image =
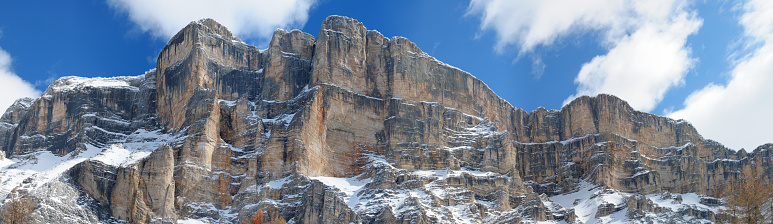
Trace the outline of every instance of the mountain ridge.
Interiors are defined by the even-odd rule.
[[[1,167],[2,193],[25,192],[41,203],[63,211],[46,211],[40,222],[68,217],[75,222],[175,222],[186,218],[215,222],[242,222],[263,211],[265,221],[281,218],[298,223],[397,223],[554,221],[579,222],[676,218],[677,212],[688,212],[700,220],[714,221],[717,205],[690,204],[675,211],[652,205],[659,200],[677,200],[669,196],[650,196],[663,193],[715,195],[723,190],[722,184],[737,177],[739,170],[757,160],[770,176],[770,143],[750,152],[734,151],[701,136],[689,123],[633,110],[624,100],[605,94],[577,98],[557,111],[539,108],[530,112],[514,107],[472,75],[429,56],[404,37],[387,38],[352,18],[331,16],[325,19],[316,38],[301,31],[276,30],[266,51],[244,43],[215,21],[207,18],[189,23],[168,42],[159,55],[156,68],[140,76],[84,79],[71,76],[55,81],[39,99],[18,101],[0,118],[0,146],[13,163]],[[555,202],[580,189],[600,190],[577,205]],[[67,193],[85,205],[45,200],[50,191]],[[62,162],[54,168],[41,167],[40,157]],[[581,210],[586,203],[595,209]],[[699,196],[701,203],[712,198]]]

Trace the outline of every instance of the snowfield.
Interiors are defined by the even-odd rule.
[[[85,144],[85,150],[73,152],[64,156],[55,155],[49,151],[41,150],[0,160],[0,200],[4,199],[13,189],[22,185],[25,180],[30,180],[22,187],[34,189],[44,184],[60,178],[63,173],[79,163],[89,160],[99,161],[109,165],[123,167],[129,166],[148,156],[156,149],[166,143],[174,142],[179,136],[164,134],[159,131],[149,131],[140,129],[129,135],[125,136],[125,143],[112,144],[102,148],[89,144]]]

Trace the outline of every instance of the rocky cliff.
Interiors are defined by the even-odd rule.
[[[247,45],[211,18],[190,23],[169,41],[158,56],[157,67],[140,76],[107,78],[64,77],[52,84],[39,99],[19,99],[0,119],[0,146],[8,159],[0,160],[0,194],[25,193],[36,201],[39,222],[93,223],[97,222],[166,223],[192,219],[215,223],[242,223],[258,217],[263,222],[280,219],[296,223],[448,223],[585,222],[682,220],[691,222],[712,221],[720,205],[717,201],[727,181],[736,178],[742,167],[760,163],[771,173],[770,143],[750,152],[730,150],[715,142],[702,138],[690,124],[633,110],[626,102],[609,95],[579,98],[558,110],[538,109],[529,113],[512,106],[472,75],[434,59],[404,37],[388,38],[351,18],[332,16],[324,20],[317,37],[298,31],[276,30],[266,51]]]

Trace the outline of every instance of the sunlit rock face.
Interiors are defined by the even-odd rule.
[[[352,18],[332,16],[324,20],[316,37],[299,31],[276,30],[266,50],[247,45],[214,20],[206,19],[190,23],[169,41],[158,56],[157,67],[140,76],[107,78],[65,77],[53,83],[39,99],[19,99],[0,119],[0,145],[6,158],[0,160],[0,194],[27,193],[38,204],[39,222],[58,222],[65,218],[75,223],[115,222],[170,222],[191,219],[215,223],[242,223],[261,216],[263,221],[282,219],[296,223],[512,223],[536,221],[590,222],[688,220],[713,221],[721,203],[709,196],[721,196],[727,182],[736,178],[740,169],[752,163],[763,165],[769,175],[772,145],[761,146],[752,152],[736,152],[700,136],[690,124],[633,110],[625,101],[610,95],[578,98],[559,110],[538,109],[529,113],[513,107],[471,74],[434,59],[404,37],[387,38]]]

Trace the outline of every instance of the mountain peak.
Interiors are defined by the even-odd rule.
[[[323,20],[321,30],[327,29],[331,30],[342,31],[349,29],[364,29],[364,25],[357,20],[349,17],[336,15],[332,15],[327,17]]]
[[[0,122],[5,122],[9,123],[14,124],[18,123],[19,121],[29,109],[33,104],[35,99],[27,97],[18,99],[4,112],[0,118]]]
[[[579,104],[585,104],[591,102],[595,103],[600,102],[605,102],[609,104],[620,105],[620,108],[634,110],[628,103],[628,102],[614,95],[603,93],[601,93],[594,96],[584,95],[578,97],[572,100],[563,107],[571,106]]]
[[[41,223],[61,221],[61,216],[80,223],[114,222],[145,223],[197,219],[212,223],[237,223],[283,219],[295,223],[441,223],[588,222],[596,220],[651,218],[658,223],[674,214],[690,214],[687,220],[715,221],[717,199],[706,196],[723,192],[717,186],[738,177],[730,174],[752,164],[751,160],[768,161],[773,155],[770,144],[753,153],[735,152],[702,137],[688,124],[631,109],[627,102],[613,95],[580,96],[558,111],[540,108],[528,113],[511,105],[473,75],[434,59],[404,37],[387,38],[354,19],[333,15],[323,20],[318,37],[298,31],[276,30],[265,52],[237,40],[228,29],[211,18],[191,22],[169,41],[159,55],[156,68],[137,77],[93,78],[66,77],[54,82],[40,99],[19,101],[0,121],[0,146],[10,159],[0,165],[0,197],[11,192],[27,192],[36,203]]]
[[[167,44],[170,45],[178,43],[185,40],[186,36],[189,38],[194,38],[199,35],[215,35],[226,40],[234,40],[239,42],[243,42],[237,37],[233,36],[229,29],[221,24],[215,20],[210,18],[205,18],[193,21],[192,21],[171,38]]]

